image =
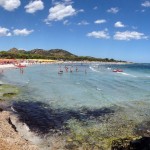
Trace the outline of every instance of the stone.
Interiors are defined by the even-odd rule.
[[[122,139],[114,140],[112,143],[111,150],[129,150],[130,144],[131,139],[124,138],[126,139]]]
[[[146,121],[144,122],[143,122],[136,127],[135,132],[137,134],[140,136],[145,137],[150,137],[150,121]]]
[[[127,139],[126,137],[126,139],[122,139],[114,140],[112,143],[111,150],[150,150],[150,138],[148,137],[142,137],[142,138],[134,140],[130,139],[131,138]]]
[[[4,92],[3,97],[11,97],[16,95],[16,93],[5,93]]]
[[[0,112],[4,111],[2,110],[4,109],[0,108]]]

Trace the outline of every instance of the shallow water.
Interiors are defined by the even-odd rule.
[[[104,65],[96,63],[92,64],[57,64],[35,65],[27,67],[23,70],[15,69],[4,70],[3,74],[0,77],[0,81],[3,83],[8,83],[19,87],[19,93],[17,97],[13,98],[14,102],[12,106],[15,111],[19,114],[20,120],[26,123],[32,131],[44,134],[50,132],[69,130],[66,127],[70,120],[75,119],[82,122],[86,122],[92,124],[90,128],[92,128],[93,124],[100,126],[106,118],[108,127],[106,131],[103,131],[104,126],[97,129],[104,135],[110,137],[110,135],[118,136],[119,135],[126,135],[128,131],[143,121],[150,121],[150,64],[139,64],[117,65]],[[116,74],[113,70],[118,68],[124,71]],[[63,74],[58,74],[59,70],[63,70]],[[69,67],[67,73],[65,66]],[[70,73],[70,67],[74,71]],[[77,66],[78,71],[75,70]],[[84,130],[85,126],[81,129]],[[122,128],[119,131],[118,128]]]
[[[141,64],[119,65],[111,65],[89,64],[82,65],[78,64],[74,64],[72,73],[65,71],[64,65],[61,65],[61,68],[64,71],[63,74],[58,74],[60,66],[56,64],[57,65],[40,65],[32,66],[25,68],[22,74],[19,69],[5,70],[4,75],[2,78],[2,81],[17,85],[21,87],[23,91],[18,99],[25,100],[35,100],[47,103],[52,105],[55,107],[67,108],[92,107],[98,107],[110,106],[114,104],[124,103],[135,101],[150,101],[150,64]],[[116,73],[112,72],[112,70],[117,68],[124,69],[124,72]],[[77,65],[78,69],[78,72],[75,71]],[[68,66],[69,69],[72,66]],[[84,73],[86,69],[87,73]]]

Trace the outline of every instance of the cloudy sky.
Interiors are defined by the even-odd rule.
[[[106,58],[112,58],[137,62],[150,62],[150,0],[0,0],[0,50],[7,50],[13,47],[20,49],[30,50],[36,48],[50,49],[55,48],[59,48],[67,50],[77,55],[90,56]]]

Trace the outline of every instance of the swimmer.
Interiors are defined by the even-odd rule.
[[[78,68],[76,66],[76,72],[78,72]]]

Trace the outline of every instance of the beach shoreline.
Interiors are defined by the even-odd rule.
[[[55,120],[58,124],[59,122],[60,121],[56,119],[60,117],[61,116],[63,121],[67,114],[68,116],[72,115],[76,117],[78,117],[82,116],[83,118],[87,116],[83,114],[87,114],[88,109],[81,110],[81,115],[80,112],[78,113],[77,114],[75,110],[73,113],[73,109],[70,113],[72,114],[68,114],[69,112],[62,110],[61,113],[62,113],[59,117],[59,113],[55,113],[57,112],[57,109],[52,110],[52,112],[56,112],[51,116],[49,117],[56,116],[56,118],[52,118],[52,120]],[[134,125],[134,123],[133,125],[131,120],[131,122],[128,120],[130,122],[127,122],[124,124],[125,123],[120,121],[122,120],[126,121],[126,119],[119,115],[115,117],[117,124],[114,125],[114,127],[116,127],[118,123],[118,117],[120,116],[119,122],[121,127],[125,125],[130,125],[127,123],[131,123],[131,125],[124,128],[121,133],[122,137],[125,137],[126,139],[126,134],[131,132],[127,132],[132,129]],[[60,62],[53,62],[53,64],[57,64],[59,65],[54,65],[54,67],[59,67],[60,65],[64,66],[66,65],[73,66],[74,64],[75,63],[75,65],[79,65],[77,63],[82,63],[84,62],[62,62],[58,61]],[[42,107],[38,104],[40,103],[35,103],[31,101],[29,101],[29,103],[22,103],[21,100],[18,104],[21,109],[23,105],[21,104],[27,104],[27,106],[28,108],[33,104],[35,108],[40,108]],[[97,129],[97,132],[92,131],[92,129],[91,128],[78,126],[81,123],[75,122],[78,124],[75,124],[80,128],[85,130],[82,130],[86,133],[90,133],[87,131],[94,132],[96,136],[97,134],[96,133],[100,130],[101,132],[101,128]],[[75,136],[69,136],[69,137],[65,139],[65,140],[69,146],[75,142],[76,140],[77,139],[73,137]],[[7,121],[10,120],[7,118],[12,118],[11,115],[12,115],[9,111],[9,117],[5,116],[5,111],[4,109],[1,113],[0,111],[0,116],[3,116],[4,114],[5,119],[11,128],[12,128],[11,124]],[[92,62],[94,64],[90,64],[95,66],[103,64],[109,64],[107,63]],[[82,139],[83,138],[84,140],[82,141],[85,145],[85,143],[88,144],[88,141],[87,141],[83,141],[87,138],[84,139],[84,134],[78,137]],[[99,110],[94,111],[96,109],[90,110],[88,110],[92,113],[93,111],[97,116],[97,114],[100,110],[101,113],[101,109],[98,111]],[[43,62],[44,63],[34,63],[32,64],[35,65],[37,64],[37,68],[38,66],[39,68],[40,64],[49,64],[51,63],[47,63]],[[112,136],[112,140],[110,137],[109,140],[111,140],[106,142],[111,142],[111,141],[116,139],[116,135]],[[2,68],[7,69],[9,65],[5,64]],[[114,114],[120,114],[120,112],[116,113],[118,109],[117,110],[117,106],[116,109],[115,108],[111,110],[116,110]],[[48,109],[45,109],[45,107],[40,110],[44,112],[44,109],[47,113]],[[14,112],[17,111],[18,115],[20,113],[13,107],[15,109],[10,111]],[[5,131],[4,126],[0,126],[4,133]],[[52,70],[48,68],[51,67],[51,66],[47,67],[44,67],[44,69],[47,69]],[[73,135],[78,135],[76,132],[74,132]],[[131,135],[131,139],[127,140],[129,141],[132,140],[132,133]],[[92,137],[97,139],[99,138],[95,137],[94,136],[93,134]],[[27,145],[31,145],[30,144],[29,140],[27,144]],[[64,118],[62,114],[65,114],[65,116]],[[27,127],[28,128],[30,128],[29,124]],[[20,137],[24,140],[23,136]],[[74,73],[75,76],[78,73]],[[37,113],[33,112],[31,113],[35,114]],[[87,62],[88,64],[91,63],[91,62]],[[126,131],[125,130],[125,129],[130,129]],[[114,132],[117,133],[118,131],[118,130]],[[56,72],[58,70],[55,70],[55,74]],[[121,129],[120,127],[116,129]],[[30,66],[30,64],[25,64],[28,65]],[[41,65],[42,68],[44,66],[42,65]],[[86,65],[87,66],[84,61],[85,66]],[[107,106],[107,110],[109,109]],[[125,115],[123,112],[123,116]],[[3,138],[1,141],[3,142]],[[32,110],[33,109],[28,109],[30,110]],[[33,145],[34,143],[31,142]],[[14,68],[14,67],[15,66],[11,67]],[[22,110],[24,111],[26,109]],[[106,110],[104,109],[102,109],[102,110]],[[114,117],[112,116],[111,116],[112,118]],[[27,123],[25,122],[24,122],[25,124]],[[73,125],[75,123],[74,121]],[[63,141],[59,140],[61,141],[60,143]],[[29,70],[31,71],[30,68]],[[37,146],[36,143],[35,145]],[[11,105],[13,106],[15,105]],[[44,104],[43,106],[45,106]],[[27,114],[26,112],[25,114]],[[1,117],[0,119],[2,119]],[[74,130],[76,131],[78,130]],[[4,145],[6,145],[5,143]],[[110,62],[109,63],[110,65]],[[118,63],[117,64],[118,66]],[[11,70],[10,71],[11,73]],[[4,72],[5,74],[5,71]],[[0,103],[1,104],[1,101]],[[1,109],[1,106],[0,107]],[[23,108],[26,108],[24,107]],[[50,108],[51,110],[51,107]],[[83,112],[84,111],[86,112]],[[129,135],[130,137],[130,134]]]
[[[119,65],[130,64],[134,64],[130,62],[107,62],[91,61],[60,61],[50,60],[38,59],[40,60],[36,59],[37,60],[33,59],[34,60],[30,59],[28,60],[23,60],[25,61],[18,60],[19,63],[17,63],[21,65],[28,66],[38,64],[84,64],[82,63],[87,64],[92,64],[90,63],[96,64],[96,63],[100,65],[107,65],[105,64],[112,65],[110,64],[114,65],[113,64]],[[12,63],[0,63],[0,69],[12,68],[16,68],[16,64]]]

